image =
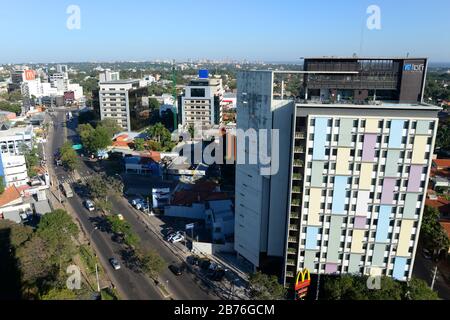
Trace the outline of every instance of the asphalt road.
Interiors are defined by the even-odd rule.
[[[125,299],[140,300],[154,300],[163,298],[158,289],[156,289],[152,281],[140,273],[133,270],[132,266],[129,266],[126,256],[123,252],[123,247],[111,239],[112,235],[94,228],[99,219],[98,215],[89,213],[82,204],[82,199],[76,195],[67,201],[74,210],[87,235],[92,234],[91,240],[96,248],[103,266],[107,269],[108,274]],[[133,229],[141,239],[141,243],[144,248],[156,250],[167,263],[180,263],[180,261],[151,231],[146,229],[143,223],[139,220],[137,212],[127,203],[120,199],[109,199],[113,206],[114,213],[121,213],[126,221],[130,223]],[[217,299],[217,297],[200,286],[193,275],[187,273],[177,277],[167,269],[160,275],[160,280],[164,282],[175,300],[200,300]],[[65,141],[65,129],[63,125],[65,118],[65,111],[60,111],[53,117],[54,127],[54,133],[50,143],[52,156]],[[67,136],[78,143],[78,138],[76,132],[76,118],[67,125]],[[95,172],[82,162],[79,172],[81,176],[89,176]],[[120,261],[122,268],[117,271],[113,270],[107,259],[114,257]],[[59,180],[63,180],[69,176],[61,167],[56,167],[55,172]]]

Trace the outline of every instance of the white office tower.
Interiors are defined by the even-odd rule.
[[[259,268],[262,256],[276,257],[281,259],[284,255],[287,202],[289,171],[289,153],[290,143],[283,143],[283,141],[289,141],[291,124],[294,106],[292,101],[273,101],[273,74],[270,70],[259,72],[240,72],[237,79],[238,87],[237,110],[237,131],[255,130],[258,134],[263,129],[270,130],[275,129],[279,130],[279,141],[275,141],[276,137],[272,134],[273,143],[268,143],[268,154],[272,155],[272,175],[261,175],[261,169],[268,167],[259,160],[257,164],[250,164],[246,156],[260,152],[265,139],[258,139],[252,143],[253,147],[256,142],[259,146],[255,149],[251,147],[248,141],[244,141],[237,134],[237,144],[238,148],[236,175],[235,251],[255,266]],[[238,151],[241,146],[245,147],[245,152],[242,154]]]

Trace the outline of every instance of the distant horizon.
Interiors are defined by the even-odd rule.
[[[30,64],[34,65],[45,64],[80,64],[84,63],[89,64],[103,64],[126,63],[160,63],[172,61],[175,59],[163,58],[158,59],[146,60],[137,60],[133,59],[127,60],[113,60],[109,61],[105,60],[104,61],[98,60],[62,61],[53,61],[43,62],[45,61],[34,62],[30,61],[26,62],[18,62],[0,63],[1,66],[10,65],[25,65]],[[176,64],[185,63],[206,63],[235,64],[239,63],[258,64],[283,65],[302,65],[301,60],[297,61],[263,61],[247,59],[231,59],[225,60],[210,58],[203,58],[199,59],[174,60]],[[445,67],[450,66],[450,61],[435,61],[428,59],[429,66],[436,66],[436,65]],[[390,58],[390,56],[383,56],[383,58]],[[408,58],[416,58],[415,56],[411,56]],[[402,58],[400,57],[396,56],[392,58]],[[363,56],[367,58],[371,56]],[[200,60],[208,60],[207,62]],[[353,58],[350,55],[349,58]]]

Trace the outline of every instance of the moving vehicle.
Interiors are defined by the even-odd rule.
[[[93,202],[94,201],[89,200],[85,200],[84,203],[84,207],[85,205],[86,209],[92,212],[93,211],[95,211],[95,206]]]
[[[63,191],[66,197],[68,198],[72,198],[73,196],[73,192],[69,184],[67,182],[62,184]]]
[[[114,270],[118,270],[122,268],[121,267],[118,261],[114,258],[110,258],[109,261],[114,269]]]
[[[181,276],[182,274],[182,269],[175,265],[169,265],[169,267],[168,267],[172,273],[173,273],[177,276]]]

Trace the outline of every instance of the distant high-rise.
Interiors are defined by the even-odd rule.
[[[100,114],[102,120],[107,118],[115,120],[126,131],[139,130],[149,125],[150,114],[149,114],[148,89],[147,87],[140,87],[140,80],[114,80],[116,81],[100,82],[99,98],[100,106]]]
[[[344,274],[385,275],[403,281],[411,278],[419,235],[438,121],[439,108],[422,103],[427,59],[398,59],[321,58],[305,60],[305,70],[296,73],[304,74],[304,100],[273,100],[273,77],[278,72],[256,71],[241,72],[238,78],[238,128],[252,127],[254,123],[245,123],[249,115],[260,122],[266,118],[267,126],[275,128],[274,106],[291,106],[292,113],[285,112],[289,126],[279,132],[289,132],[289,139],[280,139],[280,146],[288,145],[288,173],[278,177],[255,177],[247,165],[238,165],[236,179],[236,232],[235,247],[239,254],[258,267],[264,265],[265,258],[282,256],[284,285],[293,288],[297,272],[307,269],[313,274]],[[285,157],[280,147],[280,160]],[[283,243],[281,254],[279,244],[280,238]],[[279,191],[283,186],[288,192]]]
[[[181,98],[181,114],[182,124],[187,126],[190,125],[205,127],[212,126],[219,123],[220,119],[220,111],[221,101],[223,98],[224,90],[222,84],[222,79],[218,78],[209,78],[206,70],[202,70],[198,79],[193,79],[185,88],[185,94]]]

